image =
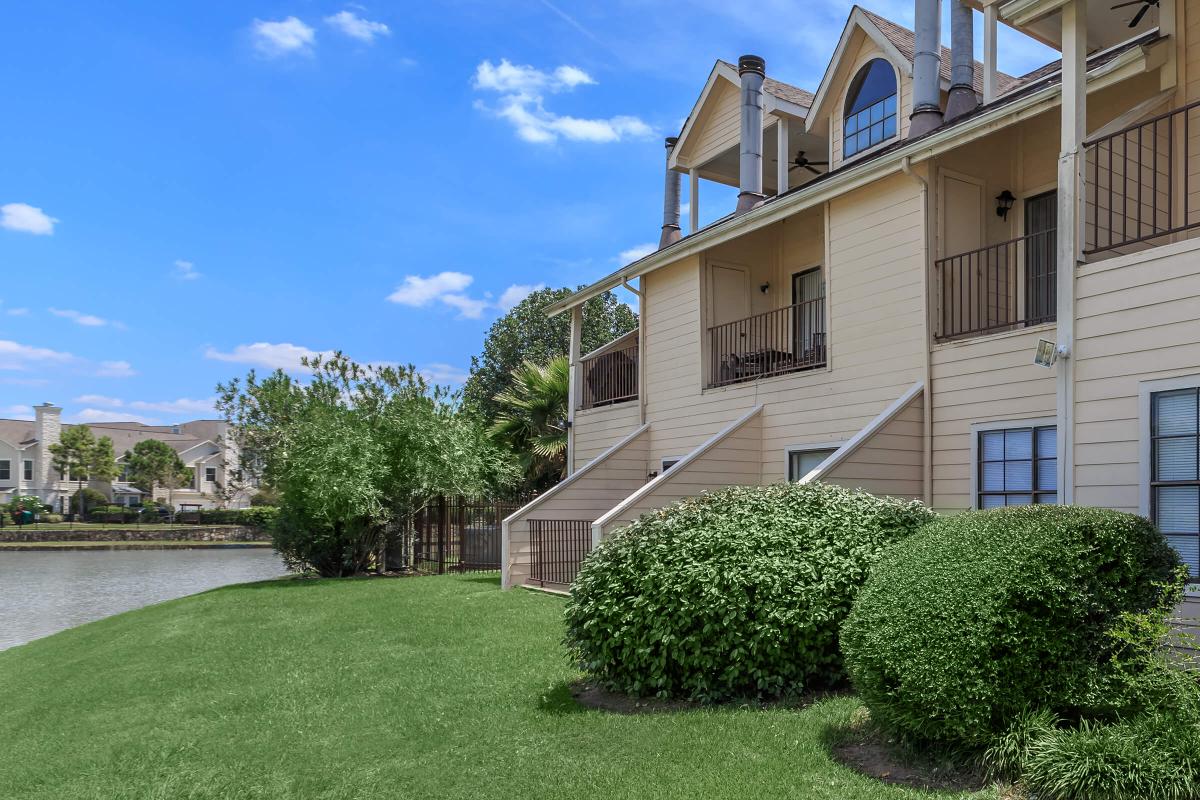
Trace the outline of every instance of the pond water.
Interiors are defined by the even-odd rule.
[[[269,549],[214,549],[0,552],[0,650],[110,615],[229,584],[273,578],[287,573],[278,555]]]

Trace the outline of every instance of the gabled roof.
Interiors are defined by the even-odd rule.
[[[821,108],[829,99],[829,92],[847,51],[855,29],[861,30],[887,54],[900,63],[906,76],[911,76],[915,50],[915,33],[908,28],[856,5],[852,9],[838,43],[810,108],[810,127],[819,115]],[[951,80],[951,52],[949,48],[940,46],[940,78],[944,88],[948,88]],[[1003,94],[1018,85],[1018,79],[998,71],[997,76],[998,93]],[[977,94],[983,95],[983,65],[976,60],[974,74],[974,89]]]

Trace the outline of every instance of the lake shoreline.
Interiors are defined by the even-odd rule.
[[[40,541],[0,542],[0,552],[94,551],[127,550],[248,549],[267,549],[273,547],[270,541],[244,541],[238,542],[194,540],[162,540],[160,541]]]

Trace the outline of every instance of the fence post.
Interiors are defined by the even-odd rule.
[[[438,574],[444,574],[446,570],[446,552],[448,523],[447,504],[445,495],[440,495],[438,499]]]

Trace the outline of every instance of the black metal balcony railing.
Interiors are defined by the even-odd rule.
[[[824,366],[827,359],[825,301],[824,296],[710,328],[708,332],[710,361],[709,385],[714,387],[732,384]]]
[[[1056,315],[1056,230],[1051,229],[939,260],[935,264],[938,305],[935,335],[938,340],[970,337],[1055,321]]]
[[[581,361],[582,385],[580,408],[585,409],[611,405],[636,399],[638,395],[638,343],[635,337],[631,345],[618,349],[611,350]]]
[[[548,584],[569,585],[574,581],[583,560],[590,551],[592,545],[591,522],[587,520],[542,520],[534,519],[529,521],[530,530],[531,580],[544,586]]]
[[[1200,226],[1200,210],[1190,197],[1195,188],[1191,184],[1191,165],[1200,161],[1200,119],[1200,103],[1194,103],[1086,142],[1084,230],[1084,252],[1090,254],[1132,246]]]

